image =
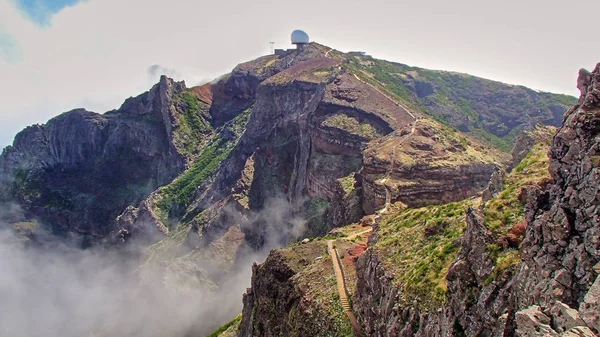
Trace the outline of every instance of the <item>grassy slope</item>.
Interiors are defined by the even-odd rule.
[[[444,116],[432,109],[432,105],[442,106],[460,112],[466,119],[471,130],[467,133],[496,146],[505,151],[510,151],[516,137],[522,129],[518,127],[514,128],[504,136],[500,137],[485,130],[478,112],[473,108],[473,104],[480,99],[475,93],[498,97],[511,96],[505,101],[521,111],[547,110],[551,105],[560,105],[567,109],[576,103],[577,99],[571,96],[561,94],[539,93],[521,86],[514,86],[465,74],[442,71],[424,69],[372,58],[368,57],[350,57],[349,69],[371,84],[389,93],[416,111],[420,111],[442,123],[452,126],[451,122]],[[412,89],[406,85],[406,78],[415,77],[434,85],[436,91],[432,95],[422,98],[418,98]]]
[[[324,330],[318,336],[328,337],[331,336],[353,336],[351,325],[344,313],[339,298],[331,259],[327,252],[326,240],[320,240],[311,242],[307,244],[297,244],[285,249],[278,250],[284,256],[288,265],[298,273],[293,277],[298,289],[302,289],[304,293],[304,298],[310,301],[310,305],[315,309],[314,314],[321,317],[325,320],[331,321],[333,325],[325,327],[328,330]],[[294,312],[290,312],[290,323],[293,325]],[[314,260],[319,257],[320,259]]]
[[[206,337],[237,337],[237,332],[238,332],[242,317],[241,314],[235,318],[231,321],[225,324],[215,331]]]
[[[210,107],[199,99],[192,89],[188,89],[175,99],[180,115],[177,125],[174,131],[174,143],[180,147],[185,154],[192,158],[197,155],[199,150],[202,149],[208,139],[214,134],[214,130],[209,121],[210,117],[208,111]]]
[[[469,207],[476,207],[481,203],[478,197],[444,205],[404,210],[385,216],[380,225],[380,238],[373,247],[382,258],[386,268],[393,272],[395,283],[402,287],[403,299],[411,304],[415,300],[420,308],[438,307],[445,302],[446,282],[445,277],[448,269],[456,257],[459,247],[456,242],[465,228],[465,210]],[[498,237],[505,235],[516,224],[524,220],[524,203],[519,200],[521,189],[542,180],[549,178],[548,171],[547,144],[537,144],[527,156],[505,179],[502,192],[495,198],[487,202],[484,210],[486,226]],[[504,270],[520,262],[518,251],[511,249],[504,250],[501,246],[494,244],[488,247],[497,264],[490,278],[495,278]]]
[[[248,121],[251,109],[250,107],[238,115],[232,122],[232,127],[236,137],[227,141],[222,140],[218,133],[214,134],[199,151],[193,164],[172,182],[161,189],[158,195],[158,201],[157,203],[162,220],[166,224],[169,218],[172,214],[172,209],[184,210],[190,205],[198,187],[207,181],[218,169],[222,161],[226,159],[233,149],[239,138],[243,132]]]
[[[550,144],[546,143],[537,143],[530,152],[512,172],[505,177],[503,184],[503,191],[495,198],[487,202],[484,209],[485,223],[487,227],[495,236],[499,237],[507,234],[514,225],[525,221],[525,204],[519,198],[522,189],[540,182],[546,181],[551,179],[548,169],[549,165],[549,159],[547,155],[548,148]],[[490,283],[503,273],[507,268],[516,268],[521,261],[519,253],[517,249],[503,249],[503,247],[497,244],[491,244],[487,248],[495,262],[495,266],[493,271],[486,281]]]
[[[427,307],[438,306],[444,302],[446,289],[445,274],[458,253],[459,247],[455,242],[465,229],[465,210],[469,207],[476,206],[478,200],[467,200],[443,205],[404,210],[385,217],[380,226],[380,237],[374,248],[382,258],[384,264],[394,275],[394,283],[402,286],[403,300],[410,303],[416,300],[420,307]]]
[[[380,142],[371,143],[376,145],[370,147],[375,151],[374,155],[383,161],[388,159],[391,152],[395,153],[395,162],[399,163],[406,168],[422,165],[424,160],[427,160],[429,168],[453,167],[475,163],[494,163],[501,164],[506,161],[508,157],[506,153],[476,139],[466,137],[459,131],[431,120],[420,119],[418,129],[425,129],[431,134],[427,137],[433,140],[431,149],[420,151],[413,148],[403,151],[397,150],[393,151],[394,147],[398,149],[398,143],[403,143],[404,139],[400,137],[391,138],[387,138]]]

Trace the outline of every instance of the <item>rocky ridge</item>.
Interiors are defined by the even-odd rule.
[[[101,115],[81,110],[66,113],[46,123],[25,129],[0,158],[1,182],[0,195],[5,203],[16,201],[25,212],[5,212],[3,220],[20,224],[38,220],[57,234],[86,236],[85,245],[108,241],[113,244],[139,239],[153,244],[140,274],[149,273],[175,291],[222,287],[229,271],[238,268],[242,255],[269,247],[292,243],[305,236],[323,235],[333,228],[359,221],[365,215],[371,215],[384,204],[414,207],[437,205],[470,197],[482,189],[496,166],[508,160],[492,141],[477,133],[465,134],[443,124],[459,127],[452,119],[446,121],[416,98],[452,94],[435,85],[410,85],[403,76],[381,77],[381,69],[400,66],[353,56],[313,43],[285,56],[270,55],[238,65],[233,71],[215,82],[190,89],[165,77],[148,92],[128,100],[118,109]],[[544,113],[560,111],[564,97],[543,94],[526,101]],[[520,110],[498,98],[485,102],[502,107],[503,115]],[[469,97],[456,98],[454,113],[474,116],[474,110],[456,105]],[[511,131],[526,127],[539,119],[528,118],[508,127]],[[480,117],[485,119],[495,114],[484,105]],[[204,263],[207,258],[217,260],[217,264]],[[477,95],[493,95],[491,89]],[[437,79],[447,84],[442,72]]]
[[[60,234],[77,233],[88,237],[92,240],[105,238],[115,229],[109,225],[125,206],[139,202],[156,187],[169,182],[185,168],[187,158],[173,143],[175,124],[178,114],[174,106],[175,96],[185,90],[185,85],[162,77],[160,82],[145,94],[127,100],[120,109],[102,115],[81,109],[70,111],[54,118],[46,124],[28,127],[17,135],[13,145],[5,148],[0,159],[2,175],[7,183],[1,185],[3,202],[17,201],[25,213],[24,218],[32,217],[51,226],[53,232]]]
[[[429,206],[414,209],[400,203],[379,218],[375,217],[376,228],[365,253],[359,257],[356,266],[356,291],[353,298],[353,307],[366,334],[373,336],[596,336],[599,332],[598,286],[600,282],[597,232],[599,227],[598,214],[598,125],[600,118],[600,64],[592,73],[581,71],[578,83],[581,93],[578,103],[566,113],[563,125],[549,143],[548,136],[553,133],[541,127],[521,137],[513,152],[512,170],[507,174],[497,170],[485,191],[483,199],[469,199],[440,206]],[[247,328],[261,319],[246,296],[244,316],[239,336],[261,335]],[[255,272],[250,293],[254,294],[254,285],[263,282],[262,278],[271,276]],[[271,265],[268,259],[260,268],[268,271]],[[413,251],[415,256],[405,256]]]

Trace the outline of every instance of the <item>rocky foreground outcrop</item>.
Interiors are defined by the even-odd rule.
[[[586,325],[597,333],[600,329],[598,318],[597,289],[591,286],[597,281],[599,273],[597,265],[600,261],[600,159],[600,63],[591,74],[581,70],[578,83],[581,94],[578,104],[566,114],[563,126],[555,136],[550,153],[550,173],[555,182],[545,189],[528,192],[530,197],[527,210],[528,230],[521,249],[524,262],[515,279],[516,304],[518,309],[533,305],[552,307],[557,300],[579,310]]]
[[[394,283],[395,275],[388,271],[382,255],[375,250],[370,250],[358,260],[359,279],[355,307],[366,332],[374,336],[591,336],[599,333],[597,288],[599,271],[598,236],[600,225],[598,212],[599,196],[598,126],[600,122],[600,67],[592,73],[582,72],[579,82],[582,93],[578,104],[566,114],[563,126],[554,137],[549,153],[551,181],[544,180],[540,183],[526,186],[520,193],[520,199],[526,202],[526,232],[522,243],[518,245],[519,225],[501,232],[495,227],[489,207],[494,207],[494,199],[483,208],[469,208],[466,217],[466,229],[460,240],[460,251],[446,274],[447,289],[444,305],[424,308],[416,303],[405,302],[407,288]],[[531,144],[520,144],[514,153],[515,157],[533,163],[537,161],[523,157],[523,148],[531,148]],[[496,188],[488,188],[488,195],[498,194]],[[527,171],[524,163],[514,169]]]

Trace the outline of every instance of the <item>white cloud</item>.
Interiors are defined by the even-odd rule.
[[[101,112],[119,106],[125,98],[146,91],[159,78],[148,78],[148,68],[157,65],[184,79],[189,86],[227,72],[237,64],[269,52],[268,41],[277,41],[277,47],[288,45],[288,34],[295,28],[305,29],[314,40],[341,50],[365,50],[375,56],[418,66],[466,72],[539,89],[577,94],[574,83],[579,67],[594,67],[600,53],[600,47],[595,39],[593,21],[581,19],[580,11],[592,12],[600,10],[600,2],[589,0],[551,5],[542,0],[522,1],[512,0],[483,6],[477,0],[422,2],[418,1],[392,2],[382,0],[364,1],[329,1],[307,0],[303,2],[226,0],[222,1],[90,0],[64,9],[52,17],[49,27],[39,27],[17,9],[12,0],[0,0],[0,34],[8,34],[21,48],[23,59],[19,63],[0,61],[0,145],[8,144],[15,133],[27,124],[40,123],[61,112],[79,107]]]
[[[0,0],[0,21],[4,26],[0,31],[19,43],[23,52],[22,62],[10,63],[0,60],[0,88],[2,99],[0,103],[0,145],[6,145],[17,131],[28,124],[45,122],[48,118],[72,108],[81,107],[100,112],[119,106],[125,98],[146,91],[161,75],[157,71],[164,71],[180,80],[184,78],[189,86],[217,76],[228,71],[239,62],[255,57],[268,50],[266,43],[244,41],[239,44],[239,50],[231,43],[232,35],[220,37],[214,35],[219,25],[214,19],[206,18],[197,2],[177,2],[169,3],[135,0],[125,2],[117,0],[90,1],[66,8],[53,17],[50,27],[42,28],[32,22],[11,2]],[[161,65],[149,78],[148,68],[157,64]]]

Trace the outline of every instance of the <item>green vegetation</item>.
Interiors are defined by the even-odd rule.
[[[494,268],[489,276],[484,280],[484,284],[487,285],[491,284],[493,281],[498,280],[500,276],[504,274],[504,272],[510,269],[516,270],[516,269],[522,261],[520,256],[520,252],[516,249],[507,249],[509,250],[499,251],[495,257],[495,261]],[[497,246],[501,249],[503,247]]]
[[[191,229],[191,225],[179,228],[169,231],[166,237],[151,246],[147,250],[147,256],[146,260],[139,269],[139,276],[144,282],[148,281],[157,280],[157,272],[164,273],[164,269],[173,262],[176,257],[185,249],[185,242],[189,232]]]
[[[306,215],[306,219],[310,219],[314,217],[322,215],[324,211],[329,205],[329,201],[325,199],[319,197],[315,197],[307,201],[303,206],[307,210],[303,213]]]
[[[468,199],[462,201],[439,206],[431,206],[413,209],[407,209],[384,217],[380,225],[380,238],[374,246],[383,260],[385,267],[391,271],[394,276],[394,283],[402,288],[403,300],[422,309],[440,307],[445,301],[447,271],[457,254],[459,248],[456,243],[465,228],[465,210],[469,207],[476,207],[480,201],[476,199]],[[484,214],[486,227],[498,238],[505,236],[517,224],[524,221],[524,203],[519,199],[521,189],[549,178],[548,168],[547,145],[542,142],[534,146],[524,160],[509,174],[505,176],[502,190],[498,196],[484,204]],[[506,249],[497,242],[486,246],[487,253],[494,262],[494,269],[485,282],[490,284],[508,270],[517,267],[521,261],[519,251],[512,248]]]
[[[237,141],[243,132],[248,121],[252,106],[242,112],[229,124],[224,126],[230,128],[236,136],[227,142],[217,135],[207,142],[207,145],[202,148],[193,165],[178,177],[170,184],[161,189],[160,194],[160,198],[157,204],[158,208],[157,212],[166,226],[169,218],[172,214],[174,209],[178,215],[182,215],[190,204],[195,194],[197,188],[207,181],[217,170],[223,160],[225,160],[233,149]]]
[[[36,174],[24,169],[17,169],[14,174],[13,191],[20,198],[29,202],[38,202],[45,208],[50,208],[60,210],[74,210],[76,206],[72,192],[64,188],[48,188],[46,183],[39,174]]]
[[[276,251],[283,256],[287,265],[295,271],[296,275],[292,278],[298,289],[303,289],[304,298],[310,302],[310,307],[315,309],[307,313],[300,311],[298,307],[293,307],[288,314],[289,325],[293,328],[306,322],[310,322],[316,327],[320,326],[325,328],[314,335],[323,337],[344,336],[354,336],[351,325],[341,305],[335,276],[330,255],[327,252],[327,243],[323,240],[316,240],[305,244],[301,244],[288,248]],[[291,330],[289,336],[300,336],[299,332]],[[344,268],[352,268],[345,264]],[[350,270],[345,270],[350,274]]]
[[[574,106],[578,100],[576,97],[568,95],[562,94],[557,94],[541,93],[542,96],[540,100],[540,104],[544,107],[549,108],[551,104],[559,103],[565,106],[570,107]]]
[[[302,206],[301,211],[301,216],[305,221],[305,231],[304,235],[310,236],[319,235],[327,230],[327,221],[325,215],[330,203],[328,200],[318,197],[307,200]],[[302,238],[290,238],[295,241]]]
[[[398,70],[394,64],[385,61],[369,58],[368,66],[358,60],[360,59],[356,57],[351,57],[349,62],[351,63],[345,66],[352,72],[358,75],[364,81],[374,86],[383,91],[390,93],[392,97],[394,97],[412,108],[417,110],[424,111],[425,107],[421,105],[419,101],[413,98],[413,94],[408,87],[405,86],[398,76],[399,75]],[[372,76],[364,76],[365,72],[366,72]]]
[[[344,177],[337,179],[337,180],[341,185],[345,193],[346,198],[353,190],[354,192],[355,178],[355,174],[354,172]]]
[[[524,212],[525,204],[519,198],[521,191],[525,187],[550,178],[548,171],[549,160],[547,154],[547,146],[543,144],[537,144],[523,160],[520,164],[516,166],[510,174],[506,175],[503,184],[503,190],[497,197],[487,202],[485,206],[484,213],[486,226],[495,234],[500,236],[504,235],[516,224],[524,220]]]
[[[470,199],[439,206],[431,206],[404,210],[385,218],[380,225],[380,238],[375,245],[375,249],[380,252],[386,266],[394,275],[394,282],[402,287],[403,301],[410,303],[416,302],[419,308],[440,307],[445,301],[445,294],[447,287],[445,278],[447,271],[457,254],[459,247],[455,242],[461,235],[465,227],[465,210],[475,205],[475,201]]]
[[[203,144],[213,131],[212,127],[208,121],[210,117],[208,113],[208,106],[198,98],[192,89],[183,92],[180,96],[180,105],[181,117],[177,128],[174,129],[175,136],[177,139],[176,143],[180,144],[188,155],[192,156],[196,154]]]
[[[222,333],[223,333],[231,328],[236,327],[238,327],[234,330],[238,329],[242,319],[242,315],[241,314],[237,316],[231,321],[222,326],[218,329],[206,337],[220,337]]]
[[[421,119],[418,126],[429,134],[428,140],[432,150],[423,152],[417,151],[395,151],[395,161],[406,167],[421,165],[423,160],[427,160],[430,168],[441,167],[453,167],[465,165],[471,165],[474,163],[487,163],[491,164],[506,161],[507,154],[491,146],[486,146],[480,142],[472,138],[467,138],[461,133],[449,127],[427,119]],[[394,146],[398,145],[398,141],[391,137],[388,141],[382,142],[376,150],[376,155],[382,156],[386,159],[387,153],[391,152]]]
[[[525,221],[524,213],[525,205],[519,198],[522,190],[528,186],[550,179],[550,176],[548,171],[549,161],[547,154],[548,144],[538,143],[533,148],[523,160],[515,167],[511,173],[506,176],[503,182],[503,189],[497,197],[487,202],[484,209],[485,223],[487,228],[497,237],[502,237],[508,234],[511,229],[516,225]],[[486,249],[490,257],[494,262],[494,268],[491,275],[485,281],[486,284],[490,284],[497,279],[507,270],[516,268],[521,262],[520,254],[518,250],[510,248],[505,250],[501,245],[495,243],[487,246]]]
[[[510,85],[465,74],[443,71],[429,70],[381,60],[366,56],[364,57],[350,57],[350,62],[346,67],[365,81],[388,93],[416,111],[421,111],[439,122],[451,126],[469,128],[466,132],[507,152],[511,150],[515,138],[522,128],[517,126],[510,129],[502,123],[505,113],[517,114],[530,112],[536,116],[540,110],[549,112],[554,106],[572,107],[578,99],[567,95],[538,92],[524,87]],[[413,87],[419,83],[433,87],[433,93],[418,98]],[[473,102],[478,102],[490,111],[484,114],[474,108]],[[500,109],[496,106],[501,98]],[[489,131],[497,128],[500,131]]]
[[[221,162],[228,156],[232,149],[227,142],[222,141],[220,138],[216,138],[202,150],[195,163],[172,183],[161,190],[162,197],[158,203],[159,208],[168,215],[173,207],[178,207],[178,209],[185,209],[191,202],[197,187],[204,183],[206,179],[215,173]]]
[[[199,132],[199,133],[211,131],[210,124],[204,119],[203,113],[206,108],[205,103],[201,101],[194,95],[189,91],[187,91],[182,94],[182,98],[186,104],[187,108],[184,112],[184,122],[195,132]]]
[[[352,117],[348,116],[344,114],[335,114],[327,117],[323,123],[325,126],[338,128],[353,134],[355,134],[370,140],[383,136],[378,133],[375,127],[370,124],[366,123],[361,123],[356,119]]]
[[[39,181],[36,179],[29,178],[29,170],[18,168],[14,172],[14,187],[15,191],[25,198],[30,197],[39,197],[41,194]]]

